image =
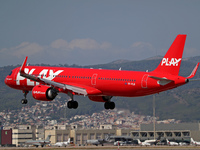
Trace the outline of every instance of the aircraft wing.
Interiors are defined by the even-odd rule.
[[[42,145],[38,142],[39,143],[33,143],[32,145],[36,146],[40,146]]]
[[[46,84],[56,88],[59,88],[65,91],[66,89],[66,91],[70,91],[78,94],[85,95],[95,95],[102,94],[100,93],[102,92],[97,89],[92,87],[81,85],[70,83],[71,84],[67,83],[61,83],[53,81],[39,77],[25,73],[24,69],[25,69],[28,57],[26,57],[20,69],[20,75],[28,79],[38,82],[42,84]]]
[[[27,141],[24,143],[28,145],[41,146],[41,143],[39,141],[33,140],[29,140],[31,141]]]

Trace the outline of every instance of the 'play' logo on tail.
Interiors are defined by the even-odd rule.
[[[181,61],[181,58],[177,59],[178,58],[170,58],[172,59],[167,58],[163,58],[161,64],[162,67],[163,65],[166,66],[178,66],[180,61]]]

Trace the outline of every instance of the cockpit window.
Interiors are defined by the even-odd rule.
[[[12,70],[9,75],[9,77],[12,73]]]

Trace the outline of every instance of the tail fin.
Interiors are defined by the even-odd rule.
[[[107,134],[105,140],[108,141],[110,140],[110,134]]]
[[[51,137],[51,135],[48,135],[46,139],[45,140],[45,141],[49,141]]]
[[[140,139],[137,139],[139,145],[140,143],[141,145],[141,143]]]
[[[163,58],[159,65],[153,72],[168,73],[166,74],[178,75],[179,73],[182,57],[183,52],[186,38],[187,35],[177,35],[176,39],[174,41],[170,47],[168,51]]]

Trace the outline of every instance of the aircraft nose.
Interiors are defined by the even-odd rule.
[[[4,81],[4,82],[7,86],[7,76]]]
[[[4,81],[5,84],[9,86],[11,84],[12,80],[13,79],[9,76],[7,76]]]

